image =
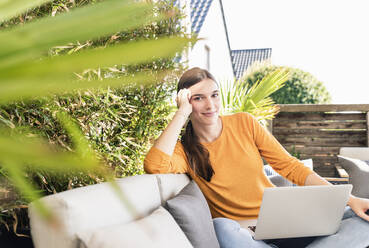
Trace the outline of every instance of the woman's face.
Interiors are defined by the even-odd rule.
[[[220,92],[218,85],[214,81],[210,79],[205,79],[190,87],[191,95],[190,102],[192,105],[191,121],[200,124],[205,125],[209,125],[216,124],[218,120],[220,107],[221,107]]]

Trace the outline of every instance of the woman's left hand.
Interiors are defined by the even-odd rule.
[[[348,204],[351,208],[356,214],[357,215],[362,218],[369,222],[369,203],[369,199],[361,198],[353,196],[351,196],[349,200]]]

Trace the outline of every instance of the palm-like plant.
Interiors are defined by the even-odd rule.
[[[52,94],[62,94],[76,90],[121,87],[128,83],[140,84],[154,82],[160,79],[160,75],[150,71],[105,79],[78,80],[76,74],[86,69],[106,67],[118,64],[131,65],[147,62],[154,59],[171,57],[182,50],[191,41],[185,37],[166,37],[111,46],[103,49],[87,49],[82,52],[51,57],[46,56],[49,50],[57,46],[61,46],[71,42],[91,40],[122,31],[127,31],[168,17],[154,12],[151,4],[136,1],[122,0],[107,0],[52,17],[47,17],[0,32],[0,104],[6,104],[18,100],[25,100]],[[94,170],[107,176],[106,172],[101,170],[100,163],[77,126],[66,113],[56,113],[56,118],[69,134],[74,146],[74,152],[64,152],[57,148],[48,146],[45,140],[33,137],[35,132],[26,129],[21,132],[4,128],[0,129],[0,172],[5,171],[10,180],[29,201],[37,200],[40,196],[23,174],[24,169],[28,167],[36,167],[48,170],[60,171],[83,170]],[[15,0],[11,1],[0,0],[0,24],[18,15],[31,8],[52,0]],[[36,201],[41,212],[47,217],[50,213],[42,204]]]
[[[283,87],[285,82],[287,81],[289,72],[283,69],[277,69],[265,77],[260,81],[250,87],[246,82],[247,74],[240,78],[240,79],[233,82],[226,82],[221,85],[221,90],[223,110],[222,109],[223,114],[242,112],[248,112],[252,114],[260,121],[265,124],[265,120],[271,120],[278,112],[278,108],[274,104],[273,100],[269,96],[274,92]]]

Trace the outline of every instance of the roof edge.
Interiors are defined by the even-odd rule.
[[[272,50],[272,48],[253,48],[251,49],[233,49],[230,51],[242,51],[249,50],[247,51],[254,50],[270,50],[268,49]]]
[[[223,0],[219,0],[221,12],[222,14],[223,22],[225,30],[225,31],[227,42],[229,54],[231,61],[232,63],[232,58],[230,45],[228,33],[225,17],[224,12],[222,1]],[[236,78],[236,74],[234,70],[235,69],[233,69],[233,73],[235,78]],[[232,67],[233,68],[233,65]]]

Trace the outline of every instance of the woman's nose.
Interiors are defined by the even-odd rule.
[[[214,105],[214,103],[212,99],[211,98],[207,98],[206,103],[206,108],[208,109],[212,109]]]

